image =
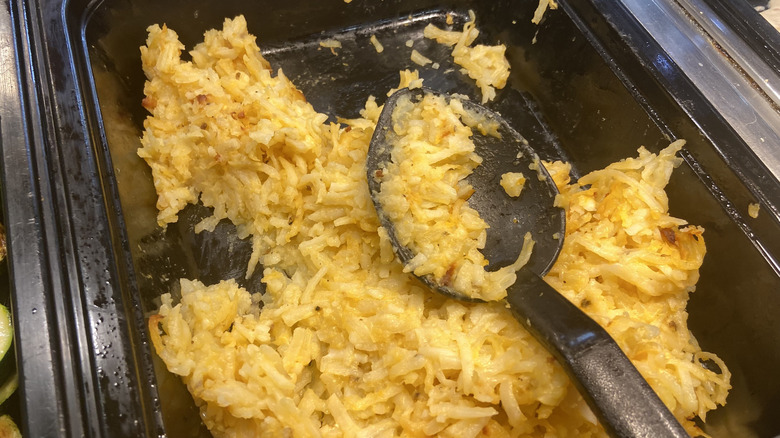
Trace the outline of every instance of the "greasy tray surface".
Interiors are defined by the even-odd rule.
[[[545,158],[565,158],[583,173],[632,154],[640,144],[656,151],[669,142],[665,132],[646,113],[563,11],[552,12],[540,28],[528,24],[536,2],[453,2],[443,5],[432,2],[384,2],[368,5],[357,2],[290,2],[270,15],[259,6],[241,2],[151,2],[104,1],[91,4],[76,1],[67,5],[71,36],[81,54],[76,66],[92,130],[97,165],[106,177],[104,192],[112,222],[119,287],[136,299],[144,315],[156,309],[156,298],[181,276],[212,282],[221,278],[240,277],[249,254],[249,243],[238,241],[231,225],[223,222],[214,233],[193,234],[193,226],[209,212],[197,205],[186,208],[177,224],[164,233],[156,228],[153,190],[149,171],[135,153],[146,113],[140,105],[144,79],[140,67],[138,47],[144,43],[146,25],[165,22],[179,33],[183,43],[191,48],[206,29],[220,26],[224,18],[243,13],[271,65],[282,68],[319,111],[335,116],[354,117],[370,93],[383,100],[384,91],[397,83],[397,70],[417,67],[408,58],[407,38],[418,40],[426,22],[440,22],[445,12],[454,11],[461,21],[469,7],[475,9],[483,41],[502,41],[509,46],[507,55],[513,68],[509,88],[500,93],[494,107],[510,118],[524,112],[512,110],[525,96],[555,134],[558,147],[538,152]],[[715,436],[729,436],[718,430],[734,423],[759,433],[779,431],[780,425],[770,414],[780,408],[780,382],[772,366],[780,357],[775,316],[780,300],[772,294],[780,282],[693,170],[683,166],[675,174],[669,189],[672,213],[706,228],[709,251],[698,288],[690,303],[690,325],[703,347],[720,355],[735,373],[729,404],[707,417]],[[191,435],[198,424],[197,412],[181,384],[156,363],[160,403],[169,435]],[[674,133],[689,140],[689,150],[704,157],[709,146],[692,124],[675,120]],[[474,86],[457,75],[425,84],[448,91],[474,93]],[[319,40],[333,37],[343,42],[338,57],[317,45]],[[375,32],[387,49],[379,56],[367,40]],[[729,173],[727,167],[705,169],[720,178]],[[260,290],[257,274],[245,283],[251,289]],[[140,345],[137,354],[153,357],[147,345]],[[429,54],[439,50],[430,41],[417,44],[431,44]],[[143,330],[143,318],[137,318],[137,330]],[[548,132],[524,133],[528,138]],[[433,72],[420,69],[424,77]]]

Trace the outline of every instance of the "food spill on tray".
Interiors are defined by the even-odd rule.
[[[504,189],[507,194],[512,197],[518,197],[520,196],[525,185],[526,179],[523,173],[519,172],[507,172],[502,174],[500,184]]]
[[[752,218],[758,218],[758,217],[760,210],[760,204],[758,203],[750,203],[748,206],[748,215]]]
[[[400,245],[410,249],[415,255],[405,266],[404,270],[420,277],[430,276],[434,283],[449,288],[466,297],[487,301],[505,299],[506,289],[516,281],[516,272],[529,261],[533,245],[530,233],[526,235],[525,243],[516,261],[510,265],[494,271],[486,271],[488,261],[481,251],[486,243],[488,225],[467,202],[475,190],[466,179],[483,160],[476,152],[471,130],[483,131],[479,134],[498,136],[498,124],[467,110],[458,98],[447,100],[442,96],[426,94],[420,102],[414,102],[408,95],[399,99],[392,113],[391,128],[394,132],[389,160],[373,177],[381,183],[377,198],[387,219],[394,225],[394,231]]]
[[[227,217],[254,246],[248,273],[261,266],[266,292],[252,295],[233,280],[210,284],[182,278],[180,294],[163,293],[159,312],[148,319],[154,348],[170,372],[180,375],[199,407],[202,420],[214,436],[604,436],[604,431],[556,361],[516,322],[502,302],[468,304],[448,299],[425,289],[397,262],[370,201],[364,171],[367,148],[381,108],[369,95],[360,117],[326,124],[327,116],[316,112],[295,85],[264,59],[242,16],[225,20],[223,30],[210,30],[190,53],[192,61],[181,60],[182,45],[172,29],[152,25],[141,57],[147,78],[143,105],[149,110],[139,154],[151,167],[158,196],[159,225],[171,224],[185,205],[200,202],[214,211],[196,230],[210,230]],[[695,422],[726,401],[731,379],[726,365],[715,355],[701,350],[687,326],[686,302],[696,283],[705,252],[703,230],[669,214],[665,187],[680,159],[675,155],[684,142],[678,141],[656,154],[640,148],[637,155],[570,182],[568,163],[545,163],[560,189],[558,204],[568,212],[564,248],[546,281],[606,328],[667,405],[692,435],[701,434]],[[399,87],[421,82],[415,72],[404,72]]]

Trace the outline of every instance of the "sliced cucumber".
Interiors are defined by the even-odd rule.
[[[18,375],[14,372],[0,387],[0,404],[4,403],[16,390],[18,387]],[[0,434],[0,438],[2,437]]]
[[[12,325],[10,312],[6,306],[0,304],[0,359],[4,358],[12,344],[14,334]]]
[[[18,383],[16,372],[16,366],[13,351],[9,351],[12,345],[14,335],[10,312],[4,305],[0,305],[0,405],[16,390]]]

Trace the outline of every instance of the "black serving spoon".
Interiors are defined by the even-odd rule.
[[[483,162],[468,179],[476,191],[469,200],[470,204],[490,226],[487,243],[483,252],[490,263],[488,270],[513,263],[522,247],[525,231],[531,231],[535,243],[531,259],[527,265],[518,271],[516,283],[508,289],[506,300],[514,316],[562,365],[606,430],[612,437],[689,437],[687,433],[606,331],[593,320],[542,280],[554,263],[562,247],[565,229],[565,212],[554,205],[557,188],[529,143],[499,115],[477,104],[461,99],[465,109],[498,122],[500,138],[475,132],[473,139]],[[385,104],[371,141],[366,164],[367,177],[370,193],[382,225],[387,230],[397,256],[404,265],[415,256],[413,249],[399,244],[393,223],[388,219],[379,200],[382,170],[390,160],[395,136],[392,117],[400,98],[409,98],[418,103],[427,93],[442,96],[449,101],[452,97],[427,89],[402,89],[393,94]],[[519,198],[510,198],[499,184],[501,174],[509,171],[521,171],[528,179]],[[475,301],[466,295],[440,284],[432,276],[421,276],[421,280],[434,290],[460,300]]]

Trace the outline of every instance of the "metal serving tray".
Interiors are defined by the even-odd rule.
[[[354,117],[369,93],[384,99],[384,91],[397,82],[397,70],[412,65],[403,42],[419,38],[426,22],[440,22],[449,11],[461,19],[473,8],[484,41],[505,43],[512,70],[508,86],[493,105],[511,119],[516,105],[530,105],[555,138],[557,146],[541,152],[545,158],[566,158],[580,174],[632,155],[641,144],[656,152],[675,138],[686,138],[685,164],[676,171],[668,188],[672,213],[706,228],[708,251],[698,287],[689,304],[689,324],[703,348],[718,354],[735,374],[728,405],[707,415],[707,431],[715,436],[770,436],[780,433],[780,374],[775,371],[780,360],[780,219],[780,184],[728,115],[708,97],[654,31],[640,21],[636,2],[598,0],[564,1],[537,26],[529,23],[537,1],[469,0],[304,1],[80,0],[7,0],[0,11],[0,53],[7,76],[0,80],[3,188],[9,235],[14,242],[10,268],[21,377],[20,396],[24,436],[190,436],[206,433],[184,387],[157,362],[148,341],[145,316],[156,308],[156,298],[181,276],[214,281],[245,269],[249,248],[226,222],[213,233],[194,234],[193,225],[208,212],[204,207],[188,206],[178,223],[163,232],[156,227],[151,174],[135,153],[146,114],[141,104],[144,79],[139,54],[147,25],[166,22],[190,48],[205,30],[220,26],[224,18],[244,14],[271,64],[285,72],[321,113]],[[474,85],[456,76],[428,85],[474,94]],[[339,58],[320,48],[318,42],[329,37],[343,41]],[[367,38],[376,32],[388,52],[378,58]],[[746,216],[749,202],[762,205],[758,219]],[[667,1],[646,2],[666,11]],[[258,291],[258,277],[244,283]],[[681,35],[707,36],[684,29]]]

